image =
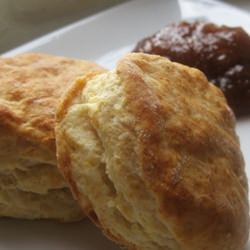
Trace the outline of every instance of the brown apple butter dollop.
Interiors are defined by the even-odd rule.
[[[224,26],[218,26],[212,23],[198,22],[189,23],[187,22],[181,22],[181,23],[169,25],[153,35],[142,40],[135,47],[134,52],[141,52],[165,56],[171,60],[197,68],[204,72],[208,79],[222,90],[230,106],[238,117],[245,115],[250,114],[250,36],[240,27],[235,28]]]

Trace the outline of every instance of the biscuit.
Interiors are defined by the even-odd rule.
[[[101,68],[93,63],[81,60],[76,60],[43,54],[33,53],[27,53],[8,58],[0,58],[0,174],[0,216],[32,219],[39,218],[47,218],[68,221],[80,219],[83,214],[78,204],[74,201],[65,181],[57,168],[54,128],[55,124],[55,110],[61,96],[67,88],[76,78],[92,70],[100,70]]]
[[[244,169],[244,163],[235,129],[235,119],[232,112],[229,108],[221,91],[207,81],[206,77],[199,70],[171,62],[164,57],[132,53],[120,60],[115,70],[103,73],[90,74],[77,81],[65,95],[58,109],[57,116],[56,130],[58,165],[86,214],[100,227],[107,236],[116,242],[131,249],[152,250],[241,250],[247,241],[249,228],[248,201],[248,192],[247,181]]]

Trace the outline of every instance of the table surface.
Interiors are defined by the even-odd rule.
[[[0,43],[0,54],[31,40],[68,24],[112,6],[127,1],[125,0],[70,0],[66,1],[58,0],[18,0],[20,1],[12,0],[0,0],[0,32],[1,36]],[[250,0],[226,0],[223,2],[227,2],[245,10],[250,12]]]
[[[248,0],[225,0],[227,1],[223,1],[229,3],[240,8],[246,10],[244,11],[249,11],[250,13],[250,1]]]

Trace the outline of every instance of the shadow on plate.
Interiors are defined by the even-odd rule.
[[[72,223],[62,223],[50,221],[32,221],[9,219],[0,219],[0,250],[76,250],[84,250],[82,249],[91,250],[118,250],[119,247],[108,241],[96,227],[87,220],[83,220],[82,222]]]

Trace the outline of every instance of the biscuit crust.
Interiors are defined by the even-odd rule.
[[[205,76],[199,71],[170,61],[162,57],[132,52],[119,61],[115,70],[109,72],[89,75],[77,81],[67,93],[58,108],[56,130],[58,163],[60,168],[84,210],[95,223],[102,228],[105,234],[119,244],[126,245],[129,249],[162,250],[242,250],[247,241],[249,229],[248,200],[248,189],[243,159],[235,129],[235,119],[220,90],[208,82]]]
[[[57,169],[54,126],[55,128],[55,110],[62,95],[76,78],[90,71],[101,70],[100,66],[90,62],[37,53],[27,53],[8,58],[0,58],[0,174],[0,216],[4,216],[22,218],[49,218],[67,221],[76,220],[82,218],[83,214],[77,204],[72,197],[66,183]]]

